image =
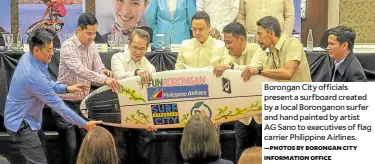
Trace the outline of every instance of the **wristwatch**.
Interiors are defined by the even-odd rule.
[[[230,62],[229,65],[230,65],[232,70],[234,69],[234,63]]]
[[[140,69],[136,69],[134,72],[134,76],[137,76],[137,71]]]
[[[261,75],[262,73],[263,67],[258,67],[258,75]]]

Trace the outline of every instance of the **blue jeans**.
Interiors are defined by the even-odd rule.
[[[41,130],[37,131],[33,131],[30,127],[26,121],[23,121],[18,131],[17,132],[13,132],[7,129],[12,141],[15,143],[20,150],[21,154],[25,157],[27,164],[47,164],[47,160],[46,157],[45,152],[48,152],[44,149],[46,148],[45,142],[46,143],[44,132]]]
[[[236,161],[238,162],[239,159],[243,151],[248,148],[255,146],[262,146],[262,125],[257,123],[253,119],[249,125],[244,124],[239,121],[235,121],[234,132],[235,130],[236,144]]]

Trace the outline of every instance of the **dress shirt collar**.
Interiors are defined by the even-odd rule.
[[[247,54],[248,52],[249,47],[249,43],[246,43],[246,47],[245,48],[239,57],[241,57]]]
[[[141,60],[137,62],[135,62],[135,61],[131,59],[131,56],[130,51],[125,51],[124,56],[125,54],[125,61],[126,63],[133,62],[136,64],[138,63],[143,64],[144,58],[146,57],[143,56]]]
[[[36,66],[40,66],[43,70],[47,70],[48,68],[48,64],[46,64],[37,60],[32,54],[31,52],[27,52],[26,56],[27,55],[30,55],[31,61],[32,63],[38,65]]]
[[[342,75],[344,75],[346,69],[348,65],[348,61],[345,60],[351,60],[352,58],[351,59],[352,52],[351,52],[340,61],[334,60],[335,68],[335,70],[339,70],[337,71]]]
[[[283,37],[280,37],[276,44],[274,48],[279,51],[280,51],[281,48],[285,40]]]
[[[84,46],[83,47],[85,46],[81,43],[81,42],[75,32],[73,36],[73,41],[77,46],[78,47]]]
[[[193,38],[194,44],[199,47],[206,47],[212,43],[213,41],[213,39],[210,35],[208,38],[203,44],[199,42],[196,38]]]

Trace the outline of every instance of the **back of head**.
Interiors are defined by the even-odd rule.
[[[45,29],[38,29],[34,31],[29,35],[28,41],[27,41],[29,45],[29,49],[32,54],[35,47],[43,48],[48,44],[49,44],[53,41],[53,37],[50,32],[49,32]]]
[[[78,155],[77,164],[117,164],[118,160],[114,140],[110,132],[102,127],[98,126],[97,126],[87,133],[87,134],[84,139],[82,144]]]
[[[216,130],[211,120],[206,115],[200,114],[196,114],[191,116],[184,129],[180,147],[180,149],[182,156],[186,162],[195,163],[208,162],[215,161],[220,158],[221,151],[219,142]]]
[[[346,26],[339,26],[332,28],[328,31],[328,35],[332,35],[336,36],[336,40],[341,44],[345,43],[346,41],[348,44],[348,49],[351,50],[353,49],[356,36],[355,30],[351,28]]]
[[[253,148],[249,148],[244,151],[243,152],[239,160],[238,164],[262,164],[262,148],[260,147],[251,147]]]

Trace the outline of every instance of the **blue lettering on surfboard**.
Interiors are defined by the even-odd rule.
[[[151,105],[152,113],[154,124],[155,125],[175,124],[177,124],[179,123],[179,117],[177,105],[176,103],[171,103],[173,104],[161,104]]]

